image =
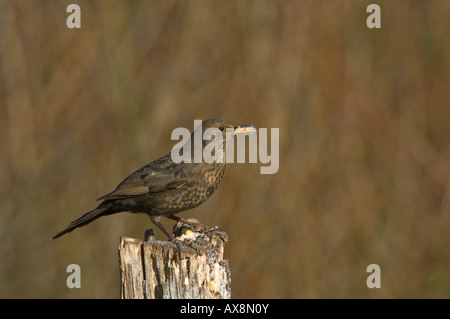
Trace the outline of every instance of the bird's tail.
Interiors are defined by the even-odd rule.
[[[67,233],[68,233],[79,227],[81,227],[90,223],[100,217],[106,215],[110,214],[110,213],[109,211],[108,213],[109,205],[100,205],[100,206],[93,210],[85,214],[76,220],[70,223],[67,227],[67,228],[55,234],[51,239],[56,239]]]

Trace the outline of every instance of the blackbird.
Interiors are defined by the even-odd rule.
[[[238,134],[248,134],[256,131],[255,127],[247,125],[236,125],[222,119],[210,119],[202,122],[201,131],[199,126],[195,129],[190,138],[177,154],[185,155],[184,150],[191,151],[191,161],[182,161],[171,155],[176,153],[170,152],[137,170],[120,183],[115,190],[99,198],[102,202],[98,207],[70,223],[67,228],[55,234],[51,239],[55,239],[77,228],[88,224],[100,217],[122,212],[144,213],[150,216],[151,221],[171,239],[172,235],[166,230],[160,222],[162,217],[184,222],[187,221],[175,215],[180,212],[194,208],[202,204],[214,193],[223,177],[225,169],[226,147],[230,140]],[[206,146],[211,147],[215,144],[223,147],[214,149],[218,152],[214,154],[219,160],[210,162],[204,159],[199,163],[194,159],[195,143],[194,134],[196,130],[201,142],[202,153]],[[203,135],[208,128],[219,129],[214,132],[220,132],[222,140],[218,138],[204,139]]]

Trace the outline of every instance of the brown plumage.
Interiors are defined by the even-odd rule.
[[[119,184],[115,190],[100,198],[102,202],[97,208],[85,214],[69,224],[67,228],[54,235],[51,239],[55,239],[79,227],[86,225],[100,217],[122,212],[143,213],[149,215],[153,223],[158,227],[170,238],[171,234],[161,225],[160,221],[162,217],[185,221],[179,217],[175,216],[177,213],[197,207],[207,200],[214,193],[222,179],[225,169],[225,152],[227,142],[237,134],[243,134],[255,132],[254,126],[237,125],[221,119],[211,119],[202,122],[201,137],[207,128],[217,128],[222,132],[223,144],[223,153],[216,155],[223,156],[223,163],[207,163],[203,161],[199,163],[175,163],[172,159],[171,152],[165,155],[135,171]],[[186,143],[191,143],[191,157],[194,158],[194,132]],[[215,139],[202,140],[202,148],[215,141]],[[227,129],[234,129],[233,133],[227,133]]]

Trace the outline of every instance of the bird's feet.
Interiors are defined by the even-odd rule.
[[[218,236],[224,243],[228,243],[228,237],[225,231],[223,231],[220,227],[216,226],[212,227],[208,227],[203,229],[207,235],[212,236]]]
[[[228,236],[223,230],[216,226],[212,227],[207,226],[201,223],[195,219],[183,219],[176,216],[177,223],[174,225],[173,234],[176,237],[187,239],[196,240],[195,238],[191,238],[196,234],[203,234],[209,237],[218,236],[224,243],[228,243]]]

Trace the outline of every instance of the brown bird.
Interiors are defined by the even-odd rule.
[[[97,208],[85,214],[69,224],[67,228],[54,235],[51,239],[55,239],[77,228],[88,224],[100,217],[122,212],[144,213],[150,216],[151,221],[167,235],[169,239],[173,237],[160,223],[161,218],[165,217],[175,220],[190,223],[174,214],[194,208],[202,204],[212,195],[219,185],[225,171],[226,145],[238,134],[247,134],[256,132],[255,127],[247,125],[236,125],[222,119],[211,119],[202,122],[201,129],[197,126],[187,143],[178,151],[178,157],[171,152],[144,166],[133,173],[120,183],[115,190],[98,199],[103,201]],[[220,160],[211,162],[204,159],[197,164],[194,155],[196,143],[194,137],[195,131],[201,140],[201,153],[208,145],[208,150],[217,145],[214,155]],[[217,129],[222,139],[215,138],[207,139],[203,138],[205,131],[210,128]],[[186,161],[180,162],[180,158],[185,155],[184,150],[190,150],[190,164]]]

